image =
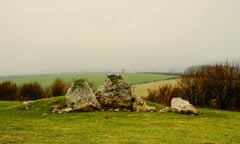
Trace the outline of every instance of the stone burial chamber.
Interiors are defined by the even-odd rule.
[[[77,111],[87,112],[96,111],[116,111],[114,112],[123,111],[131,112],[129,111],[144,112],[174,112],[182,114],[194,115],[198,115],[203,114],[197,110],[190,102],[179,97],[173,97],[171,100],[171,107],[157,108],[147,105],[144,101],[140,96],[132,95],[131,86],[128,82],[125,81],[121,75],[115,74],[108,74],[104,84],[99,87],[94,93],[93,89],[89,85],[87,81],[81,78],[77,78],[71,85],[68,89],[66,95],[65,93],[66,103],[67,107],[63,108],[64,109],[59,109],[59,105],[57,104],[52,105],[52,113],[59,113]],[[33,103],[32,101],[24,101],[23,104],[25,110],[30,109]]]
[[[108,74],[104,84],[97,89],[95,93],[94,94],[92,89],[89,85],[84,79],[80,78],[74,81],[68,90],[66,94],[66,99],[67,107],[68,111],[70,109],[73,111],[96,111],[100,110],[119,111],[156,111],[156,108],[149,106],[143,101],[141,97],[135,96],[132,95],[131,89],[131,85],[124,80],[123,79],[121,75],[115,74]]]
[[[74,81],[69,88],[66,94],[66,98],[67,108],[60,110],[52,110],[60,113],[64,112],[79,111],[87,112],[92,111],[120,111],[153,112],[175,112],[183,114],[188,114],[199,115],[199,113],[195,107],[186,100],[184,100],[181,98],[172,98],[171,103],[171,107],[168,107],[161,109],[150,106],[148,106],[140,96],[132,95],[131,85],[125,81],[121,75],[115,74],[108,74],[106,79],[103,85],[102,85],[94,92],[85,79],[79,78]]]

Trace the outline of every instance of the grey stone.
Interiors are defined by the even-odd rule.
[[[115,74],[108,74],[106,79],[104,85],[100,86],[95,93],[98,100],[103,108],[108,110],[117,109],[124,111],[138,111],[136,112],[143,111],[155,111],[155,108],[153,107],[148,106],[143,100],[141,97],[133,96],[131,90],[131,85],[129,84],[124,80],[123,79],[121,75]]]
[[[149,106],[145,103],[141,97],[136,96],[134,97],[133,106],[133,110],[139,112],[143,111],[147,112],[151,112],[156,111],[156,108],[154,107]]]
[[[101,106],[97,100],[96,97],[88,83],[83,79],[79,78],[73,82],[68,90],[66,94],[66,99],[67,107],[73,109],[71,110],[87,111],[91,111],[100,110],[101,108]]]
[[[126,108],[128,109],[132,109],[132,101],[131,86],[125,81],[123,79],[121,75],[109,74],[108,76],[107,74],[107,78],[105,81],[104,85],[100,86],[95,93],[96,95],[96,97],[101,105],[104,109],[111,109],[109,108],[118,109],[122,109]]]
[[[160,113],[173,112],[174,112],[174,109],[173,109],[169,107],[167,107],[160,109],[159,112]]]

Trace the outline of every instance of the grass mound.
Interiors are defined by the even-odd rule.
[[[66,106],[66,101],[65,96],[58,96],[60,97],[56,97],[41,99],[33,101],[30,101],[31,105],[29,109],[27,110],[32,111],[37,111],[46,112],[48,113],[52,111],[53,107],[57,107],[58,109],[65,108]],[[11,102],[3,102],[3,104],[0,103],[0,108],[2,104],[4,106],[4,103],[6,103],[5,105],[8,105],[8,108],[11,108],[10,106],[12,105],[12,109],[13,107],[16,111],[16,109],[23,110],[24,110],[24,106],[23,103],[17,102],[11,104]],[[153,102],[148,101],[144,101],[150,106],[152,106],[158,108],[164,108],[164,106]],[[17,106],[14,106],[14,104],[17,104]]]
[[[145,101],[147,105],[161,109],[165,107],[165,106],[159,104],[154,102],[149,101]]]
[[[83,112],[43,115],[43,113],[48,112],[53,104],[65,107],[65,97],[57,97],[33,101],[32,107],[28,110],[21,110],[22,103],[18,102],[0,102],[0,125],[0,143],[32,143],[36,144],[45,143],[80,143],[84,144],[95,143],[101,144],[110,143],[114,144],[123,143],[132,143],[143,144],[147,143],[151,144],[162,143],[231,143],[240,143],[240,116],[238,112],[222,111],[218,110],[200,109],[205,114],[197,117],[183,115],[172,113],[160,113],[138,112]],[[155,103],[147,102],[149,105],[156,106]]]
[[[65,96],[58,96],[60,97],[56,97],[41,99],[33,101],[31,101],[30,107],[29,111],[35,111],[50,112],[53,108],[54,107],[62,108],[66,107],[66,103]],[[22,105],[17,108],[23,110],[24,108],[23,103]]]

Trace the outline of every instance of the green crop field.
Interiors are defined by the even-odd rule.
[[[214,144],[223,143],[221,144],[231,143],[235,144],[240,143],[240,114],[236,112],[203,109],[199,109],[204,115],[196,116],[191,116],[172,113],[128,112],[78,112],[59,114],[51,114],[50,104],[58,102],[64,105],[65,97],[56,97],[54,98],[37,100],[32,104],[32,108],[28,110],[23,110],[20,102],[0,102],[0,143],[4,144],[13,143],[26,143],[33,144],[51,143],[92,144],[137,144],[182,143],[209,143]]]
[[[96,88],[104,83],[105,78],[106,80],[107,73],[67,73],[65,74],[54,74],[38,75],[34,75],[18,76],[4,77],[0,77],[0,82],[1,82],[9,80],[14,82],[18,85],[29,82],[33,82],[37,81],[38,82],[45,88],[49,86],[55,79],[59,78],[67,82],[71,82],[72,81],[78,77],[81,77],[86,79],[93,83],[95,88]],[[123,78],[129,82],[130,83],[135,83],[142,82],[159,80],[163,80],[167,78],[172,77],[167,75],[153,74],[123,74]]]

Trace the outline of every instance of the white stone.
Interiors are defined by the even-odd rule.
[[[113,110],[116,112],[117,112],[121,111],[118,109]]]
[[[171,100],[171,108],[178,113],[189,114],[198,114],[198,112],[196,108],[191,104],[190,103],[190,102],[181,98],[177,97],[173,98]]]
[[[24,108],[25,109],[29,109],[31,107],[32,101],[25,101],[23,102]]]

